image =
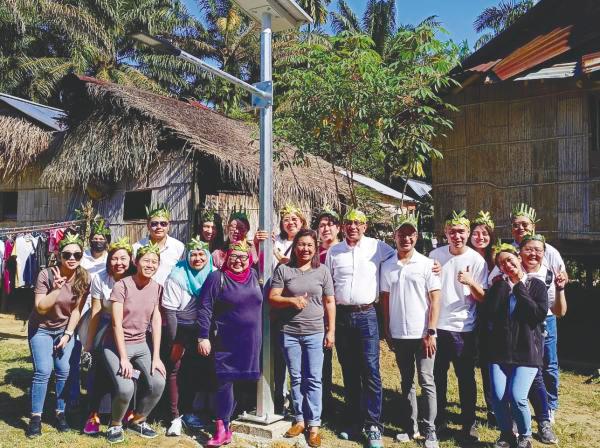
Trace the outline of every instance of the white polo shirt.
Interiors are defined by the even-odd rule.
[[[428,325],[430,303],[429,302],[429,292],[441,289],[441,278],[432,272],[434,261],[415,251],[405,265],[398,259],[397,255],[383,263],[381,270],[381,276],[380,291],[389,293],[389,311],[390,317],[389,326],[392,338],[397,339],[419,339],[425,336]]]
[[[429,257],[440,262],[442,266],[441,279],[442,283],[440,315],[437,328],[448,331],[461,332],[469,332],[475,330],[476,316],[476,301],[472,295],[469,287],[459,282],[457,278],[459,271],[466,271],[468,265],[471,277],[486,290],[488,272],[485,260],[474,250],[468,247],[464,253],[456,256],[451,254],[448,245],[435,249],[430,253]]]
[[[153,278],[158,283],[163,286],[172,269],[178,261],[182,259],[185,251],[185,245],[180,241],[172,237],[167,235],[165,244],[160,253],[160,262],[159,267]],[[133,256],[135,257],[138,249],[148,244],[149,238],[146,237],[133,244]]]
[[[333,278],[336,304],[341,305],[365,305],[373,302],[377,299],[379,291],[379,271],[382,263],[394,256],[395,252],[391,247],[382,241],[363,236],[354,247],[349,246],[345,240],[331,247],[328,251],[325,264],[329,267]]]

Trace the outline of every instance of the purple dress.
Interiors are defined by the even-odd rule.
[[[220,271],[213,271],[207,278],[201,292],[198,310],[199,337],[211,340],[217,378],[221,381],[256,380],[260,377],[260,358],[262,339],[262,306],[263,296],[258,281],[256,273],[253,269],[246,283],[237,283]]]

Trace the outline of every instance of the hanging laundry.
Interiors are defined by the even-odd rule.
[[[17,267],[15,279],[15,287],[22,287],[33,284],[32,278],[31,265],[30,256],[35,253],[32,237],[31,235],[18,235],[15,241],[15,247],[13,251],[16,255],[16,265]],[[28,279],[24,276],[26,269],[28,270]]]

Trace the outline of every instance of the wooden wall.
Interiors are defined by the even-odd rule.
[[[510,212],[513,205],[519,202],[525,202],[536,208],[539,219],[538,230],[551,240],[566,239],[591,239],[600,241],[600,179],[589,177],[589,148],[591,135],[589,105],[590,92],[597,91],[600,87],[592,84],[580,86],[570,80],[546,82],[507,82],[493,85],[468,87],[449,99],[460,109],[453,117],[454,129],[446,138],[436,142],[444,155],[443,159],[433,163],[433,192],[437,229],[441,229],[441,224],[449,210],[466,208],[471,216],[479,210],[491,210],[498,227],[499,236],[508,238],[510,234]]]

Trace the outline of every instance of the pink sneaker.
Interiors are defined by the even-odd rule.
[[[227,425],[221,420],[216,420],[216,430],[214,435],[207,443],[207,447],[212,448],[220,447],[224,445],[230,444],[232,440],[232,433],[229,429],[228,423]]]
[[[96,412],[92,412],[89,416],[86,422],[84,427],[83,432],[88,435],[97,435],[100,431],[100,420],[98,415]]]

